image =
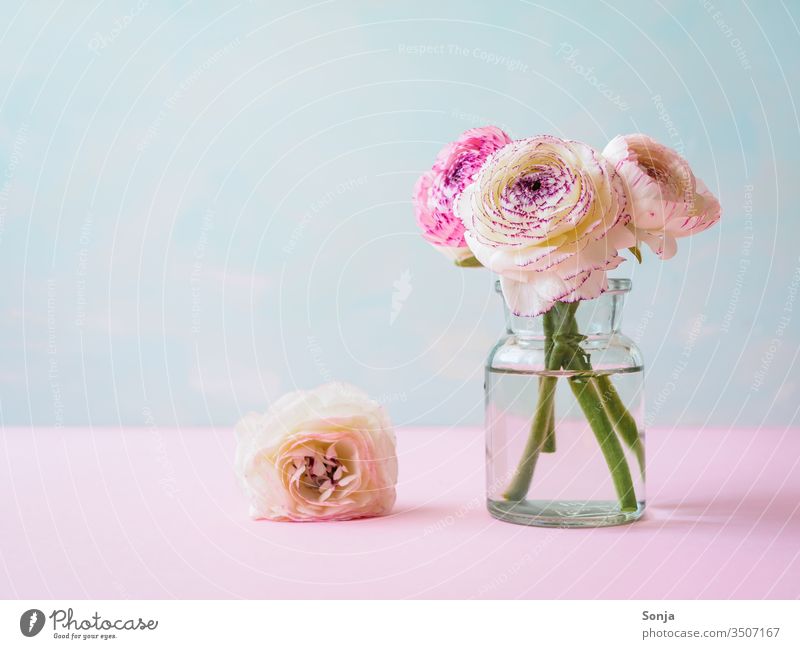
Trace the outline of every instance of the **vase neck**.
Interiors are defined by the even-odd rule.
[[[620,331],[625,294],[630,291],[631,285],[630,279],[608,279],[608,290],[595,299],[581,301],[574,313],[580,333],[585,336],[609,336]],[[518,336],[528,338],[545,338],[545,320],[542,315],[533,317],[513,315],[503,300],[507,332]],[[497,289],[500,293],[500,283],[497,281]]]

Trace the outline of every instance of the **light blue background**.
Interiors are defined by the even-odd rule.
[[[615,134],[642,130],[680,149],[723,202],[721,225],[681,244],[678,256],[666,264],[649,255],[641,268],[628,261],[621,270],[636,285],[626,308],[626,331],[641,342],[647,362],[648,425],[790,425],[797,418],[800,327],[798,220],[800,136],[794,93],[800,86],[800,9],[795,2],[392,2],[327,2],[161,3],[132,1],[99,3],[5,2],[0,49],[0,262],[5,280],[0,298],[0,405],[3,424],[231,425],[245,410],[262,409],[281,392],[338,378],[354,382],[385,402],[397,425],[480,423],[482,415],[482,363],[501,329],[501,308],[488,271],[455,269],[422,241],[415,228],[410,199],[413,182],[444,143],[470,127],[493,122],[517,137],[547,132],[587,141],[600,149]]]

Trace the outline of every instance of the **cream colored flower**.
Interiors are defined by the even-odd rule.
[[[615,137],[604,149],[603,154],[615,167],[624,184],[628,199],[629,226],[639,241],[644,241],[661,259],[669,259],[677,252],[677,238],[686,237],[706,229],[718,221],[721,215],[720,203],[703,182],[695,177],[687,161],[674,150],[641,133]]]
[[[504,296],[511,310],[518,315],[534,316],[546,312],[558,301],[570,302],[597,297],[606,287],[606,272],[623,261],[617,253],[619,248],[633,245],[634,239],[624,226],[625,195],[611,166],[593,149],[584,143],[543,135],[510,143],[492,155],[483,166],[474,183],[465,189],[457,201],[457,211],[465,226],[465,240],[475,256],[482,264],[500,275]]]
[[[397,467],[394,432],[383,407],[357,388],[343,383],[329,383],[310,391],[297,391],[286,395],[274,403],[264,415],[250,413],[237,424],[238,444],[236,458],[236,472],[250,503],[250,513],[255,518],[301,521],[343,520],[388,514],[394,504]]]

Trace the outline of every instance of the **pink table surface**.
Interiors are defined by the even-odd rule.
[[[800,589],[800,430],[656,430],[649,434],[648,510],[644,520],[629,526],[589,530],[528,528],[492,520],[485,510],[483,499],[483,442],[481,430],[435,428],[398,430],[401,477],[396,508],[390,517],[342,523],[293,524],[250,520],[232,472],[233,434],[230,430],[194,429],[4,429],[0,451],[0,598],[798,598]]]

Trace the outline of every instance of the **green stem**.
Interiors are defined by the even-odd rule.
[[[556,383],[556,377],[541,377],[539,387],[539,398],[528,438],[522,456],[511,482],[504,494],[504,498],[508,500],[521,500],[525,498],[529,489],[539,452],[542,451],[548,434],[548,426],[552,425],[552,401],[555,393]]]
[[[630,471],[624,452],[611,424],[597,392],[593,381],[587,377],[570,377],[568,382],[595,435],[610,471],[611,475],[620,504],[621,511],[634,511],[638,508]]]
[[[624,405],[609,375],[603,375],[595,378],[597,391],[599,394],[607,415],[620,438],[633,451],[636,456],[642,478],[644,478],[645,468],[644,446],[641,439],[636,421]]]
[[[556,377],[540,377],[540,395],[543,391],[548,395],[545,407],[547,410],[547,421],[545,425],[544,437],[541,447],[541,452],[546,453],[554,453],[556,450],[555,425],[555,401]]]
[[[554,401],[557,384],[557,376],[541,376],[539,380],[539,395],[529,434],[522,456],[511,481],[503,495],[506,500],[521,500],[525,498],[529,490],[538,456],[540,452],[553,452],[555,448],[555,420]],[[574,312],[578,305],[557,303],[552,309],[543,315],[543,325],[545,336],[545,370],[556,371],[562,368],[565,355],[574,353],[571,345],[564,345],[561,341],[570,337],[573,328],[578,329],[574,322]]]
[[[614,419],[618,423],[625,420],[625,414],[632,418],[623,405],[609,377],[571,377],[568,381],[594,433],[609,468],[622,511],[634,511],[638,507],[630,470],[623,449],[619,442],[607,408],[612,408],[617,415]],[[571,354],[564,356],[564,368],[575,371],[592,372],[591,364],[577,341],[571,344]],[[574,315],[575,307],[566,313],[570,321],[563,329],[568,334],[567,340],[579,340],[578,327]],[[614,402],[614,395],[619,406],[607,406],[605,401]],[[640,466],[643,467],[643,452],[640,461]],[[601,385],[605,387],[605,392],[600,389]],[[606,382],[598,381],[605,378]]]
[[[609,376],[594,377],[587,375],[570,377],[568,382],[597,440],[609,468],[622,511],[635,511],[638,507],[629,466],[617,434],[633,450],[644,475],[644,457],[643,448],[635,421],[625,407]],[[530,432],[522,457],[504,497],[509,500],[523,500],[529,490],[538,454],[549,449],[555,450],[554,415],[554,398],[558,377],[541,376],[539,386],[539,397]],[[566,369],[572,371],[588,373],[592,371],[591,363],[579,343],[585,338],[579,332],[575,315],[578,304],[557,303],[544,316],[545,340],[545,368],[551,370]]]
[[[640,437],[638,427],[634,419],[623,403],[609,375],[601,375],[593,378],[596,383],[595,388],[597,394],[616,433],[636,455],[642,477],[644,477],[645,467],[644,447]],[[578,327],[574,315],[574,308],[564,316],[570,320],[560,328],[575,341],[570,360],[579,364],[583,370],[592,370],[591,364],[585,356],[579,346],[579,341],[582,337],[578,334]]]
[[[527,441],[522,456],[509,485],[503,495],[506,500],[523,500],[529,489],[539,452],[553,452],[555,448],[555,434],[554,398],[557,385],[557,376],[540,376],[538,399]],[[552,338],[555,314],[550,312],[543,315],[546,339],[545,368],[549,370],[558,370],[561,366],[561,360],[556,356]]]
[[[556,449],[555,426],[555,403],[556,377],[542,376],[540,380],[540,393],[545,392],[547,399],[542,406],[548,409],[548,414],[544,438],[541,447],[541,452],[548,453],[554,453]],[[545,337],[545,370],[560,370],[560,360],[554,359],[553,354],[555,345],[553,340],[554,328],[553,318],[549,318],[544,315],[543,320],[543,325]]]

